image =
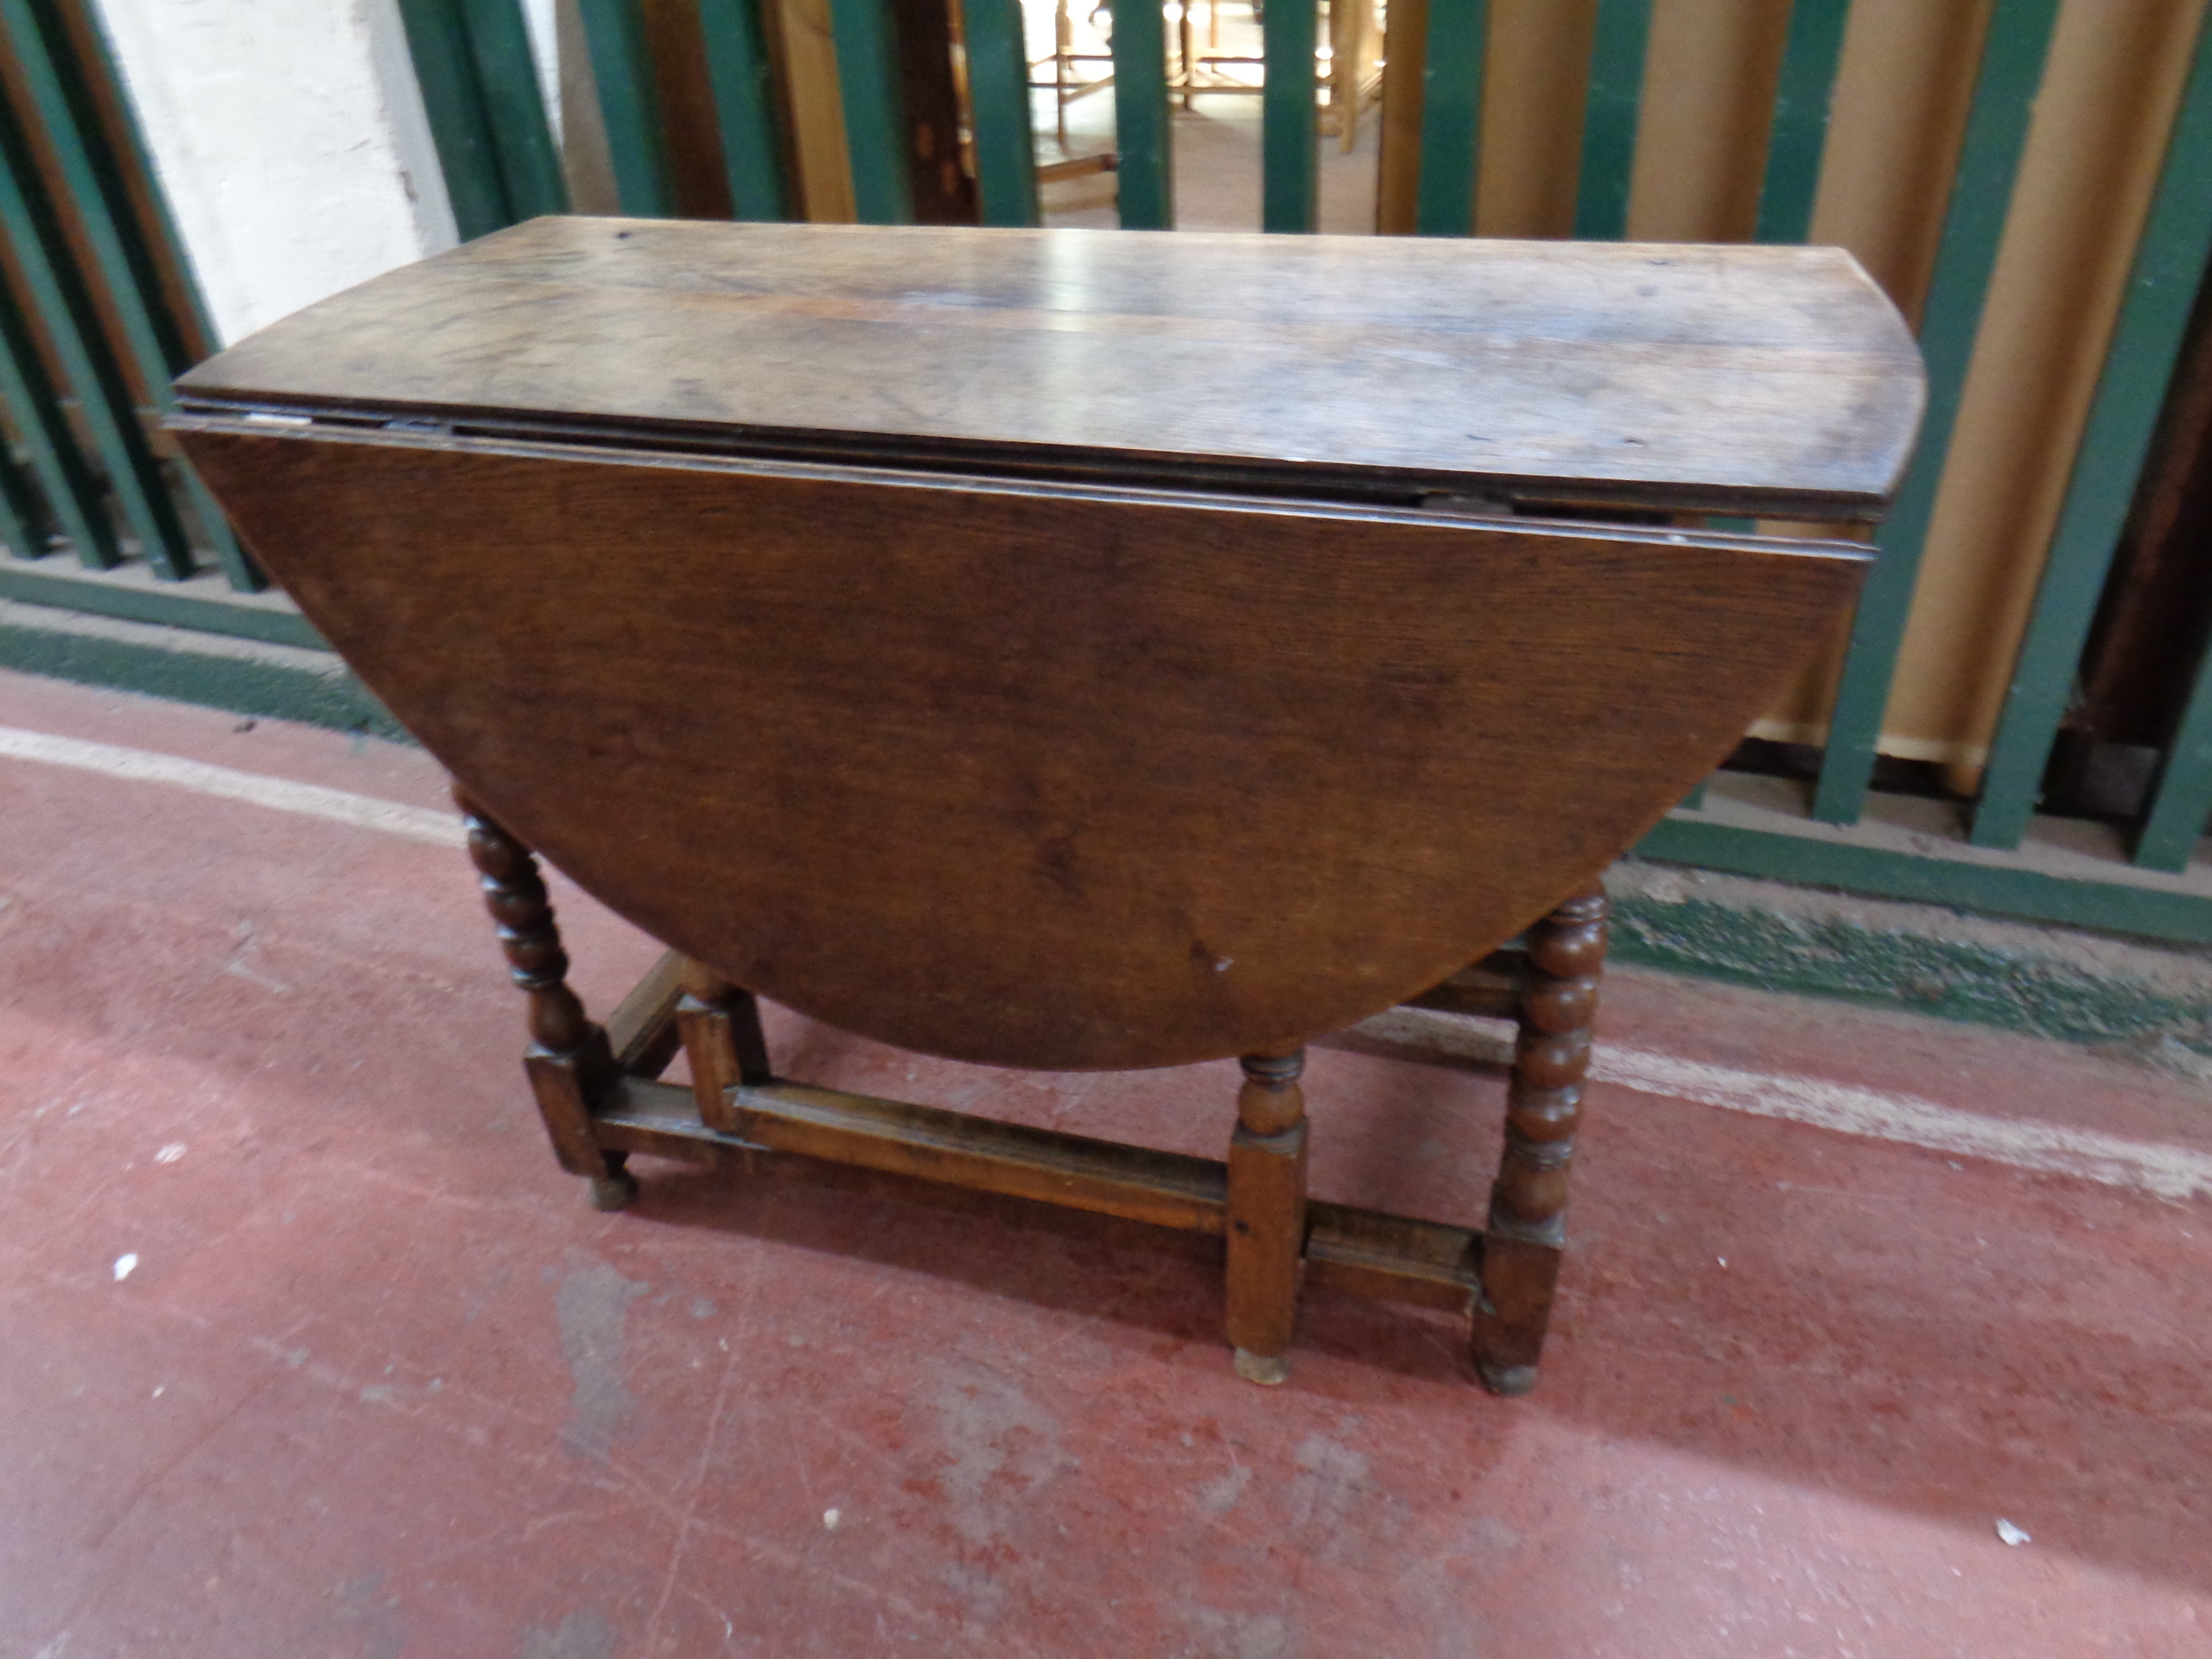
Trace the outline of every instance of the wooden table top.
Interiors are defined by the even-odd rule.
[[[1834,248],[746,224],[542,218],[379,278],[289,317],[198,368],[179,383],[188,402],[459,417],[502,430],[581,427],[748,453],[1020,475],[1411,501],[1433,492],[1826,519],[1875,517],[1902,473],[1923,393],[1918,355],[1903,319],[1847,252]]]

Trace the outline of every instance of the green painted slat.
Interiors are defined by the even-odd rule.
[[[1035,161],[1023,18],[1019,0],[966,0],[963,12],[969,94],[981,222],[988,226],[1030,226],[1038,222]]]
[[[329,650],[328,643],[297,611],[283,608],[269,595],[238,599],[219,590],[212,595],[202,591],[210,578],[179,584],[134,580],[145,574],[132,566],[116,572],[86,574],[54,557],[19,562],[0,561],[0,598],[79,614],[103,616],[265,642]]]
[[[398,0],[404,33],[460,240],[471,240],[514,222],[464,19],[457,0]]]
[[[2212,898],[2118,882],[2101,882],[2056,876],[2010,863],[1978,863],[1924,856],[1672,817],[1654,828],[1632,851],[1640,857],[1869,895],[1966,908],[2000,915],[2197,945],[2212,944]]]
[[[1472,234],[1478,173],[1483,83],[1488,22],[1487,0],[1429,0],[1421,86],[1421,126],[1415,227],[1417,234],[1456,236]]]
[[[1262,230],[1273,233],[1311,233],[1315,228],[1317,204],[1318,153],[1316,106],[1317,0],[1270,0],[1263,18],[1264,82],[1262,94]]]
[[[1173,225],[1172,157],[1165,63],[1164,13],[1158,0],[1125,0],[1114,14],[1111,40],[1117,149],[1117,192],[1119,222],[1126,229],[1169,229]]]
[[[1838,688],[1814,808],[1815,818],[1840,824],[1855,822],[1863,808],[1895,664],[1971,360],[2058,7],[2058,0],[1996,0],[1920,331],[1929,382],[1927,409],[1916,452],[1875,543],[1881,554],[1862,591]]]
[[[187,365],[182,339],[161,297],[150,251],[140,244],[114,156],[109,155],[88,88],[70,71],[75,58],[58,19],[27,0],[0,0],[0,26],[33,106],[130,354],[155,410],[165,413],[174,405],[169,381]],[[266,584],[240,549],[228,521],[184,459],[175,462],[192,493],[210,550],[234,587],[251,592]],[[174,514],[157,470],[151,484]],[[186,550],[172,563],[188,570],[191,561]],[[185,549],[185,532],[178,526],[179,546]],[[136,427],[136,411],[120,416]]]
[[[94,147],[93,161],[103,169],[102,188],[112,204],[114,221],[125,235],[134,266],[142,272],[138,290],[147,297],[173,294],[185,315],[172,317],[166,306],[155,306],[173,372],[180,372],[198,361],[199,352],[191,341],[214,343],[220,339],[135,113],[115,66],[115,55],[96,8],[82,12],[88,23],[85,50],[67,60],[88,79],[86,101],[112,111],[124,154],[109,155],[105,145]],[[241,592],[259,592],[268,586],[266,575],[239,542],[226,516],[195,471],[179,458],[188,495],[212,550],[232,586]],[[147,182],[148,223],[133,212],[123,176],[126,168]],[[35,0],[43,23],[52,16],[56,0]],[[105,132],[105,124],[88,119],[88,131]],[[165,269],[177,276],[174,290],[162,278]]]
[[[790,216],[776,111],[773,63],[766,46],[757,0],[698,0],[699,20],[715,103],[726,173],[736,219],[749,221],[783,221]]]
[[[2102,591],[2145,464],[2212,248],[2212,29],[2200,29],[2194,60],[2083,434],[1996,735],[1971,836],[1977,846],[2014,847],[2026,830]]]
[[[1598,0],[1585,106],[1574,229],[1577,240],[1619,240],[1625,234],[1652,6],[1651,0]]]
[[[161,345],[161,359],[174,375],[198,360],[191,336],[210,342],[217,337],[168,210],[155,166],[114,64],[112,51],[97,7],[73,7],[70,15],[83,20],[82,30],[72,32],[64,17],[60,0],[30,0],[30,9],[51,48],[49,57],[75,118],[76,135],[121,242],[137,290],[143,295]],[[151,223],[143,223],[127,180],[134,177],[145,182]],[[164,279],[163,260],[179,279],[173,290]],[[117,126],[112,130],[102,112],[111,112]],[[183,307],[185,315],[175,314],[172,304]]]
[[[69,246],[52,204],[46,198],[27,140],[15,112],[0,98],[0,236],[5,236],[24,288],[95,443],[124,523],[139,540],[142,557],[164,576],[182,577],[193,568],[188,538],[118,363],[105,337],[90,294],[70,259]]]
[[[1825,152],[1836,74],[1851,0],[1794,0],[1785,44],[1759,198],[1754,239],[1762,243],[1802,243],[1808,239]]]
[[[661,127],[652,58],[639,0],[580,0],[580,8],[621,210],[625,216],[667,218],[675,215],[674,189]]]
[[[40,607],[0,605],[0,667],[232,710],[240,714],[294,720],[404,741],[411,740],[334,654],[271,645],[240,651],[231,640],[200,641],[172,632]]]
[[[70,543],[80,562],[91,568],[111,568],[123,557],[104,504],[99,480],[80,450],[27,325],[11,295],[0,287],[0,403],[5,403],[58,527]]]
[[[542,95],[541,82],[519,0],[460,0],[462,16],[508,214],[514,222],[568,210],[568,191]]]
[[[832,28],[856,214],[862,223],[906,223],[913,220],[908,164],[896,66],[896,34],[890,0],[831,0]]]
[[[2134,850],[2134,861],[2144,868],[2177,872],[2185,867],[2212,813],[2212,651],[2208,651],[2167,752],[2154,793],[2151,809],[2138,835]]]

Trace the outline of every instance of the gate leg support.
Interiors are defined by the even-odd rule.
[[[515,984],[528,996],[532,1045],[525,1055],[525,1068],[557,1158],[564,1169],[589,1179],[592,1205],[602,1210],[620,1209],[635,1195],[636,1183],[625,1170],[626,1154],[601,1150],[592,1128],[592,1103],[614,1079],[615,1067],[605,1030],[588,1020],[581,1002],[564,981],[569,966],[535,856],[457,785],[453,797],[463,815],[470,854]]]
[[[1235,1351],[1235,1370],[1246,1380],[1272,1385],[1287,1382],[1305,1236],[1307,1128],[1299,1079],[1304,1062],[1301,1048],[1284,1055],[1249,1055],[1242,1060],[1244,1076],[1238,1099],[1239,1124],[1233,1135],[1227,1163],[1227,1337]]]
[[[1528,932],[1528,976],[1522,992],[1501,1170],[1495,1185],[1483,1244],[1481,1289],[1474,1316],[1473,1358],[1483,1382],[1494,1393],[1519,1395],[1534,1389],[1561,1261],[1569,1176],[1607,941],[1607,904],[1601,887],[1594,885],[1565,902]]]
[[[702,1121],[710,1127],[728,1133],[739,1133],[738,1115],[728,1091],[738,1085],[761,1086],[773,1080],[755,998],[704,964],[687,958],[684,967],[684,995],[678,1006],[678,1018]]]

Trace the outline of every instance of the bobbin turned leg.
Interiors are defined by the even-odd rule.
[[[684,994],[678,1006],[678,1018],[702,1121],[710,1127],[734,1134],[739,1127],[737,1112],[727,1091],[739,1084],[758,1086],[773,1080],[755,998],[703,963],[686,959],[683,974]]]
[[[1227,1337],[1235,1351],[1235,1370],[1247,1380],[1271,1385],[1288,1381],[1288,1351],[1294,1326],[1305,1231],[1306,1126],[1299,1079],[1304,1065],[1303,1048],[1284,1055],[1249,1055],[1241,1061],[1245,1076],[1238,1097],[1239,1119],[1227,1161]]]
[[[458,784],[453,794],[465,817],[469,850],[514,981],[529,997],[529,1025],[533,1041],[525,1057],[526,1071],[561,1166],[590,1180],[592,1204],[601,1210],[620,1209],[635,1194],[637,1183],[626,1171],[626,1154],[600,1149],[592,1130],[592,1101],[613,1079],[614,1066],[605,1030],[588,1020],[580,1000],[564,982],[568,966],[536,859]]]
[[[1510,1092],[1504,1158],[1493,1191],[1483,1246],[1481,1285],[1474,1325],[1474,1361],[1485,1384],[1496,1393],[1518,1395],[1534,1388],[1562,1255],[1568,1180],[1606,945],[1607,904],[1601,887],[1595,885],[1572,897],[1529,929],[1526,939],[1527,969]]]

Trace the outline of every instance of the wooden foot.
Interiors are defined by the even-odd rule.
[[[1607,941],[1607,902],[1601,887],[1594,886],[1568,900],[1528,932],[1527,977],[1520,997],[1518,1036],[1510,1092],[1504,1158],[1492,1193],[1474,1327],[1474,1360],[1481,1379],[1495,1393],[1518,1395],[1534,1388],[1561,1260],[1569,1176]]]
[[[1304,1063],[1302,1048],[1282,1056],[1249,1055],[1242,1061],[1245,1077],[1238,1098],[1239,1123],[1232,1138],[1226,1170],[1227,1332],[1239,1375],[1255,1382],[1279,1384],[1289,1377],[1288,1351],[1294,1326],[1306,1224],[1305,1180],[1307,1128],[1298,1080]]]
[[[759,1087],[773,1080],[755,998],[704,964],[687,960],[683,971],[684,994],[678,1007],[678,1017],[702,1121],[710,1127],[732,1134],[739,1132],[738,1115],[729,1091],[740,1084]]]
[[[604,1212],[615,1212],[626,1208],[637,1196],[639,1189],[637,1180],[626,1170],[627,1153],[612,1152],[605,1154],[608,1173],[593,1176],[589,1181],[590,1202],[593,1209]]]
[[[617,1158],[599,1148],[592,1129],[592,1106],[616,1073],[605,1031],[588,1019],[580,1001],[564,981],[568,965],[535,857],[457,784],[453,796],[464,816],[471,858],[480,874],[485,904],[495,921],[514,982],[528,995],[532,1045],[525,1055],[525,1066],[552,1145],[563,1168],[594,1181],[595,1204],[600,1182],[634,1185]]]

